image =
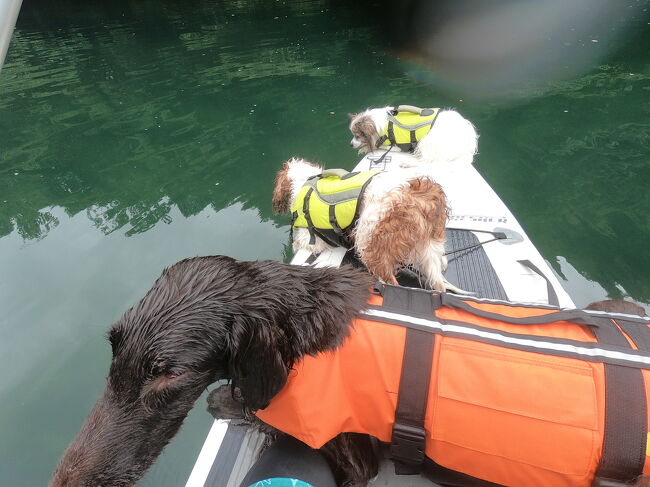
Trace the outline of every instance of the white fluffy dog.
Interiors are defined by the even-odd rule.
[[[446,197],[440,185],[417,173],[417,169],[396,169],[375,175],[366,186],[359,200],[358,219],[346,231],[359,257],[370,273],[386,283],[397,284],[396,274],[403,267],[415,268],[422,275],[426,284],[439,291],[451,290],[458,293],[466,293],[446,281],[442,274],[448,263],[444,255],[445,225],[448,215]],[[284,163],[277,175],[273,197],[273,208],[276,213],[288,213],[308,178],[322,173],[322,167],[299,158],[294,158]],[[307,228],[298,227],[293,230],[293,250],[304,249],[316,254],[332,247],[318,236],[310,242],[311,236]]]
[[[417,165],[422,163],[445,162],[472,163],[474,156],[477,152],[478,136],[472,122],[462,117],[457,111],[447,109],[439,111],[429,132],[418,141],[414,151],[415,158],[410,162],[402,162],[401,166]],[[389,117],[395,114],[397,108],[416,109],[416,107],[404,106],[400,107],[386,106],[388,107],[368,109],[356,114],[350,114],[350,131],[354,134],[350,144],[361,153],[371,152],[379,148],[388,150],[389,146],[381,145],[381,137],[387,133],[389,122]],[[396,146],[392,150],[402,150]]]

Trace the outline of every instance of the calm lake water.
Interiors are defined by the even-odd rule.
[[[348,145],[347,112],[395,103],[454,107],[475,123],[481,136],[476,167],[510,207],[579,306],[610,295],[650,304],[650,52],[650,28],[646,2],[627,0],[600,17],[540,8],[533,12],[500,2],[502,8],[475,18],[476,9],[435,11],[435,20],[406,37],[364,3],[335,1],[139,1],[86,2],[25,0],[0,81],[0,354],[5,369],[0,378],[0,486],[44,486],[57,461],[101,391],[111,355],[104,335],[109,325],[144,294],[164,267],[189,256],[223,253],[241,259],[289,259],[288,218],[272,216],[270,199],[274,174],[282,161],[296,154],[336,167],[351,168],[359,158]],[[139,486],[183,486],[211,422],[201,399],[180,433]],[[503,21],[514,29],[488,28]],[[471,36],[496,35],[488,41]]]

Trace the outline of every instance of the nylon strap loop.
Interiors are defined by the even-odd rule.
[[[390,449],[391,457],[395,463],[395,472],[399,475],[412,475],[420,473],[425,456],[426,433],[424,423],[433,356],[435,334],[413,329],[407,329],[396,412]],[[418,292],[396,286],[384,286],[384,305],[390,308],[429,314],[433,313],[434,303],[432,293]]]
[[[387,136],[391,143],[391,145],[396,145],[397,143],[394,132],[393,122],[389,120],[387,130]]]
[[[461,309],[477,316],[501,321],[512,324],[528,325],[552,323],[558,321],[569,321],[580,324],[587,325],[593,328],[600,327],[599,323],[594,320],[591,315],[581,310],[562,310],[542,315],[525,317],[515,318],[500,314],[487,311],[471,306],[464,301],[448,294],[442,292],[441,296],[442,304],[451,308],[457,309]]]
[[[647,409],[644,378],[640,369],[604,363],[605,381],[605,428],[601,458],[592,487],[598,487],[631,485],[629,483],[642,474],[646,453],[647,431]],[[594,330],[599,343],[608,344],[632,349],[631,345],[613,321],[604,317],[593,317],[602,325]]]
[[[307,192],[304,198],[303,205],[303,211],[305,219],[307,222],[307,227],[310,235],[310,239],[309,244],[311,245],[315,245],[315,237],[313,221],[312,221],[309,210],[309,200],[315,188],[312,185]]]

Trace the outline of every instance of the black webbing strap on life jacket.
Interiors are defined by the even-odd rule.
[[[627,486],[642,473],[646,455],[647,430],[647,409],[644,379],[640,369],[613,364],[604,363],[605,387],[605,428],[601,458],[592,487],[622,487]],[[631,349],[632,347],[616,324],[610,318],[593,316],[591,317],[601,325],[592,329],[599,343],[614,345]]]
[[[309,245],[315,245],[315,234],[314,232],[315,228],[312,221],[309,209],[309,200],[315,188],[311,187],[307,192],[304,198],[303,203],[303,211],[310,237]]]
[[[387,139],[391,142],[390,147],[396,146],[400,148],[403,152],[413,152],[417,145],[416,130],[409,130],[410,138],[410,143],[398,143],[395,136],[394,129],[394,123],[392,120],[388,120],[387,133],[379,138],[376,143],[376,148],[380,148]]]
[[[387,133],[387,137],[390,141],[392,146],[396,144],[396,140],[394,132],[394,123],[391,121],[388,122]]]
[[[414,151],[417,145],[416,131],[414,130],[410,130],[409,134],[410,136],[410,147],[409,151],[412,152]]]
[[[307,223],[307,228],[310,236],[309,245],[315,245],[315,236],[317,235],[328,244],[332,246],[344,246],[347,241],[336,221],[335,214],[334,217],[334,224],[336,224],[333,230],[319,229],[314,226],[311,216],[309,206],[310,197],[314,191],[314,187],[312,185],[306,193],[303,202],[303,209],[304,217]],[[291,228],[293,228],[295,220],[298,216],[296,211],[292,216]],[[330,206],[330,220],[332,223],[332,214],[333,206]]]
[[[406,332],[406,338],[395,417],[390,448],[390,453],[395,465],[395,473],[399,475],[411,475],[420,473],[425,456],[426,432],[424,426],[425,415],[432,364],[435,333],[408,328]],[[390,309],[430,314],[439,304],[434,304],[438,297],[428,292],[387,285],[383,285],[383,306]]]

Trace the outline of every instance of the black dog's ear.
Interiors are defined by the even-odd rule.
[[[367,272],[347,266],[339,268],[318,268],[285,264],[273,261],[259,261],[240,264],[241,285],[245,287],[246,298],[241,298],[238,306],[234,306],[226,344],[228,360],[228,375],[232,380],[232,387],[240,389],[245,407],[253,410],[265,408],[286,382],[290,368],[303,356],[334,349],[340,345],[348,334],[352,321],[365,306],[369,287],[373,280]]]
[[[239,388],[243,401],[244,406],[252,410],[264,409],[286,383],[289,368],[282,354],[273,325],[261,319],[253,320],[247,317],[240,317],[233,323],[231,338],[231,351],[229,363],[229,375],[232,381],[232,389]]]

